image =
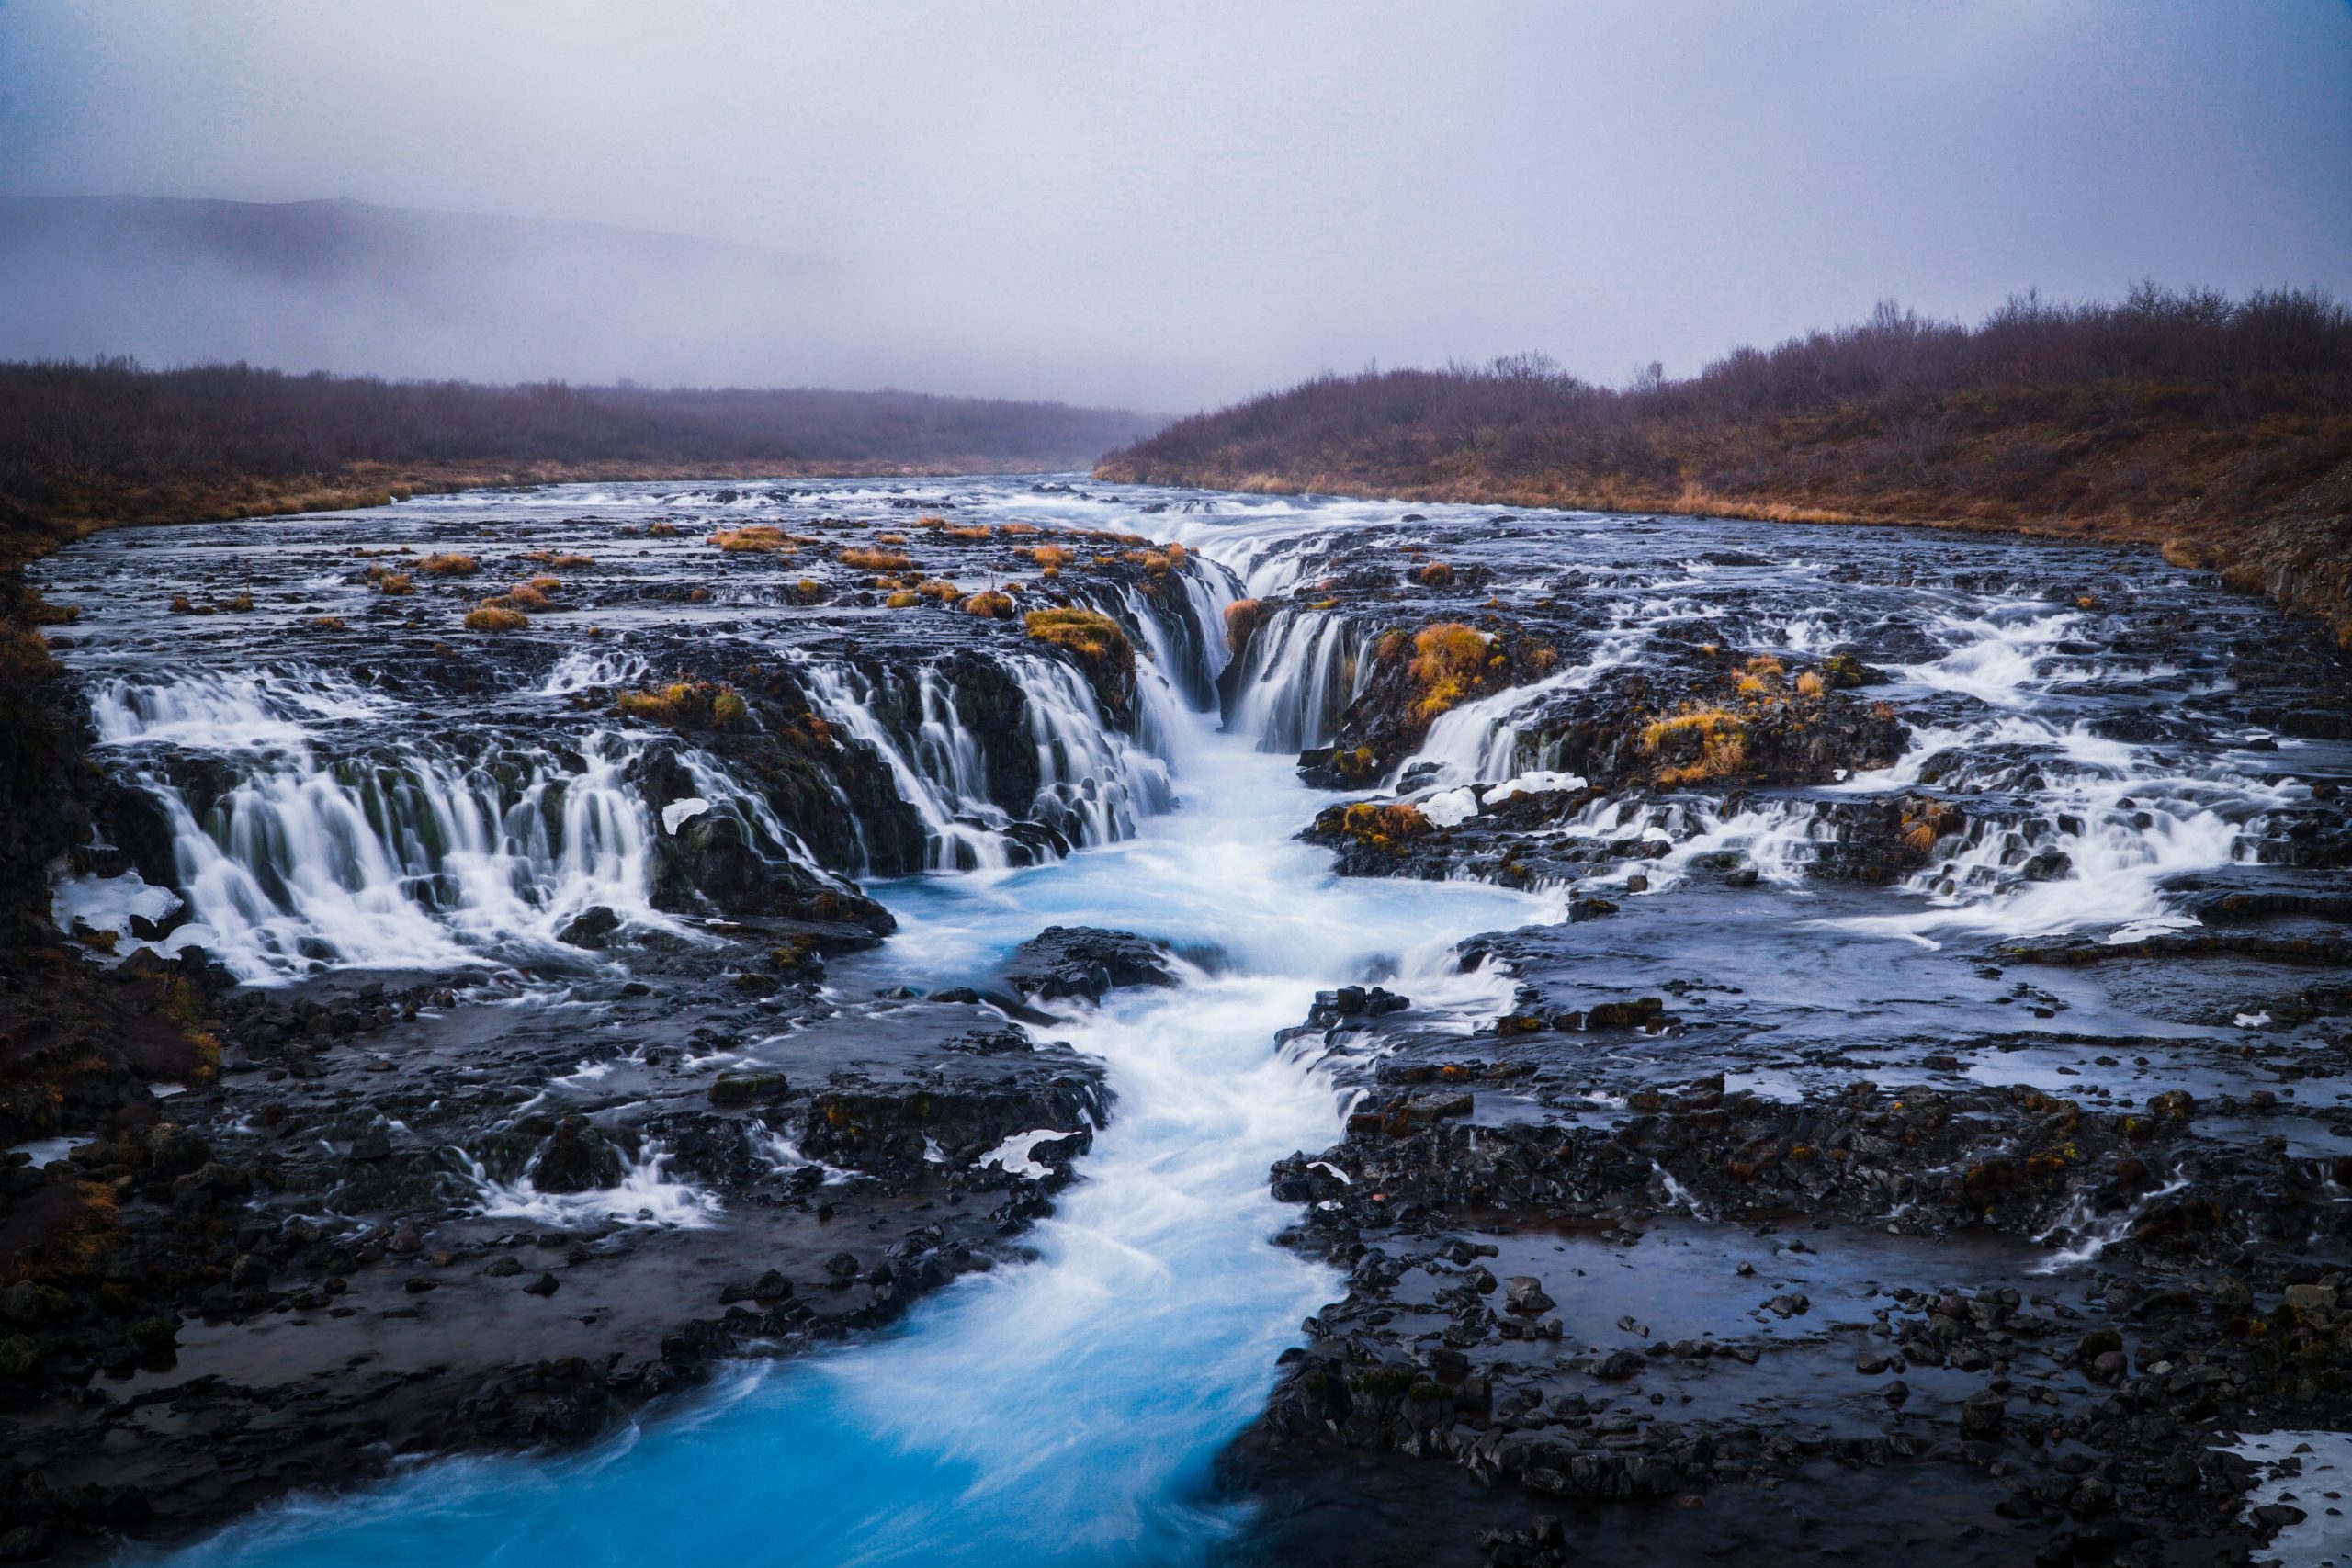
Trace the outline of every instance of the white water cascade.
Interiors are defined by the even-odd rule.
[[[989,746],[1013,743],[1009,737],[984,738],[963,720],[947,674],[936,661],[921,664],[910,677],[895,671],[873,673],[850,664],[803,657],[795,660],[823,717],[873,750],[888,766],[899,796],[916,809],[927,839],[925,870],[999,870],[1016,863],[1016,815],[990,794]],[[1069,665],[1035,654],[1015,653],[997,660],[1021,694],[1040,783],[1019,819],[1042,824],[1075,846],[1105,844],[1132,836],[1138,818],[1170,809],[1174,796],[1167,756],[1182,706],[1164,675],[1148,662],[1138,666],[1136,736],[1130,737],[1111,725],[1088,681]]]

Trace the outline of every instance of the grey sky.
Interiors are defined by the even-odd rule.
[[[387,204],[620,223],[756,244],[808,259],[822,346],[775,352],[772,380],[904,385],[1192,409],[1315,372],[1537,349],[1607,381],[1654,357],[1685,372],[1728,346],[1860,316],[1886,295],[1936,313],[1973,315],[2030,285],[2055,297],[2114,296],[2138,277],[2231,288],[2314,283],[2352,294],[2352,8],[2340,0],[2098,4],[820,4],[6,0],[0,11],[0,191],[294,198],[343,196]],[[514,352],[516,376],[602,369],[551,344]]]

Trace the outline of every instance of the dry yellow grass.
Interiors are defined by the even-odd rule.
[[[1007,618],[1014,613],[1014,602],[1009,594],[999,590],[991,590],[971,595],[963,601],[961,607],[967,614],[984,618]]]
[[[1482,674],[1490,658],[1488,638],[1471,626],[1450,622],[1427,626],[1412,637],[1414,655],[1408,671],[1419,692],[1415,711],[1424,722],[1443,714],[1464,698]]]
[[[782,528],[768,525],[753,525],[731,529],[719,530],[709,536],[709,542],[725,552],[787,555],[797,553],[797,543]]]

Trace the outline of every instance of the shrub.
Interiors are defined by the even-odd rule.
[[[1237,600],[1227,606],[1224,612],[1224,620],[1229,647],[1235,659],[1239,659],[1254,634],[1267,617],[1262,601],[1256,599]]]
[[[1413,637],[1414,657],[1407,671],[1419,693],[1416,712],[1425,720],[1433,718],[1457,705],[1475,687],[1488,660],[1488,638],[1474,628],[1459,623],[1437,623],[1423,628]]]
[[[730,728],[749,721],[747,701],[730,686],[698,680],[674,682],[659,688],[617,694],[615,707],[621,716],[679,728]]]
[[[466,613],[462,623],[468,630],[492,632],[522,629],[529,626],[528,616],[519,611],[499,604],[487,603]]]
[[[1117,622],[1091,609],[1063,607],[1029,612],[1023,618],[1027,637],[1068,649],[1077,656],[1097,691],[1114,709],[1123,708],[1133,694],[1136,664],[1133,646]]]
[[[415,564],[415,570],[433,575],[457,577],[470,576],[479,570],[479,561],[472,556],[454,553],[434,552],[420,558]]]
[[[1687,712],[1651,722],[1642,732],[1642,749],[1646,754],[1664,754],[1667,760],[1655,775],[1655,782],[1665,788],[1735,773],[1746,765],[1747,758],[1747,730],[1740,716],[1722,709],[1704,709]]]
[[[1405,842],[1430,830],[1430,824],[1416,805],[1409,803],[1379,804],[1362,802],[1347,806],[1340,814],[1337,825],[1340,835],[1378,849],[1402,853]]]
[[[720,530],[709,536],[709,541],[722,550],[730,553],[793,554],[797,550],[791,537],[782,528],[769,525],[752,525],[732,529]]]

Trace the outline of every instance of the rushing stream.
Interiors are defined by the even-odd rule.
[[[1049,1003],[1048,1034],[1106,1066],[1110,1116],[1018,1262],[963,1276],[876,1337],[745,1369],[582,1452],[421,1461],[369,1492],[276,1505],[171,1559],[213,1564],[1179,1563],[1206,1561],[1249,1515],[1211,1485],[1210,1462],[1263,1409],[1283,1351],[1342,1286],[1333,1269],[1272,1241],[1300,1212],[1269,1191],[1269,1165],[1333,1145],[1353,1096],[1343,1037],[1295,1032],[1326,987],[1378,983],[1409,998],[1423,1050],[1472,1042],[1515,1001],[1510,978],[1456,952],[1474,934],[1552,926],[1563,969],[1606,996],[1699,974],[1746,1009],[1730,1028],[1688,1037],[1688,1066],[1785,1099],[1850,1077],[1859,1065],[1900,1084],[1953,1023],[2009,1001],[1972,954],[1996,937],[2131,942],[2196,926],[2190,897],[2287,886],[2290,825],[2344,746],[2285,735],[2236,700],[2227,662],[2154,648],[2139,628],[2190,590],[2150,565],[2134,611],[2046,591],[2029,546],[1513,511],[1479,533],[1477,511],[961,480],[904,487],[618,487],[424,499],[379,512],[96,541],[60,559],[48,592],[85,605],[78,649],[102,755],[158,823],[139,871],[103,863],[60,881],[60,918],[169,952],[194,946],[264,993],[354,976],[474,967],[521,1028],[571,1029],[581,1068],[538,1095],[607,1114],[669,1061],[629,1042],[604,931],[690,957],[741,928],[679,899],[676,848],[697,832],[804,900],[865,890],[897,921],[880,947],[834,955],[808,1006],[988,986],[1026,941],[1049,925],[1138,932],[1178,954],[1182,984]],[[1440,879],[1345,875],[1302,831],[1332,801],[1385,790],[1476,839],[1521,794],[1584,790],[1551,715],[1702,638],[1799,664],[1860,647],[1904,738],[1882,766],[1758,790],[1597,789],[1554,834],[1611,853]],[[1129,717],[1068,662],[975,640],[964,616],[935,644],[907,629],[930,612],[860,605],[787,615],[749,577],[701,588],[713,556],[648,521],[786,522],[935,498],[955,519],[1130,531],[1190,547],[1156,596],[1115,585],[1072,593],[1119,619],[1145,656]],[[1425,546],[1555,630],[1541,677],[1455,705],[1344,798],[1300,782],[1296,753],[1328,746],[1374,676],[1377,624],[1346,596],[1365,559]],[[505,663],[458,663],[435,630],[366,629],[391,601],[355,576],[352,546],[453,549],[510,520],[498,543],[594,560],[632,585],[573,613],[600,635],[550,649],[544,615]],[[871,765],[791,776],[797,817],[722,744],[614,719],[611,691],[660,685],[690,640],[765,660]],[[476,1215],[649,1231],[735,1222],[649,1134],[621,1186],[565,1195],[468,1156]],[[2037,1041],[2226,1037],[2239,1024],[2143,1012],[2055,972],[2018,1006],[1999,1070],[2033,1069]],[[1968,809],[1932,820],[1926,852],[1866,880],[1827,880],[1864,809],[1932,792]],[[159,591],[232,587],[239,552],[277,556],[291,631],[223,614],[156,626]],[[2108,1206],[2050,1231],[2048,1272],[2082,1269],[2117,1231]],[[1612,1099],[1537,1077],[1479,1102],[1508,1120]],[[1228,671],[1225,606],[1246,598],[1271,609]],[[694,1057],[747,1072],[765,1060],[739,1030]],[[2317,1120],[2292,1129],[2298,1153],[2346,1153]],[[2065,1055],[2076,1089],[2136,1082]],[[1642,1034],[1594,1060],[1668,1049]]]

